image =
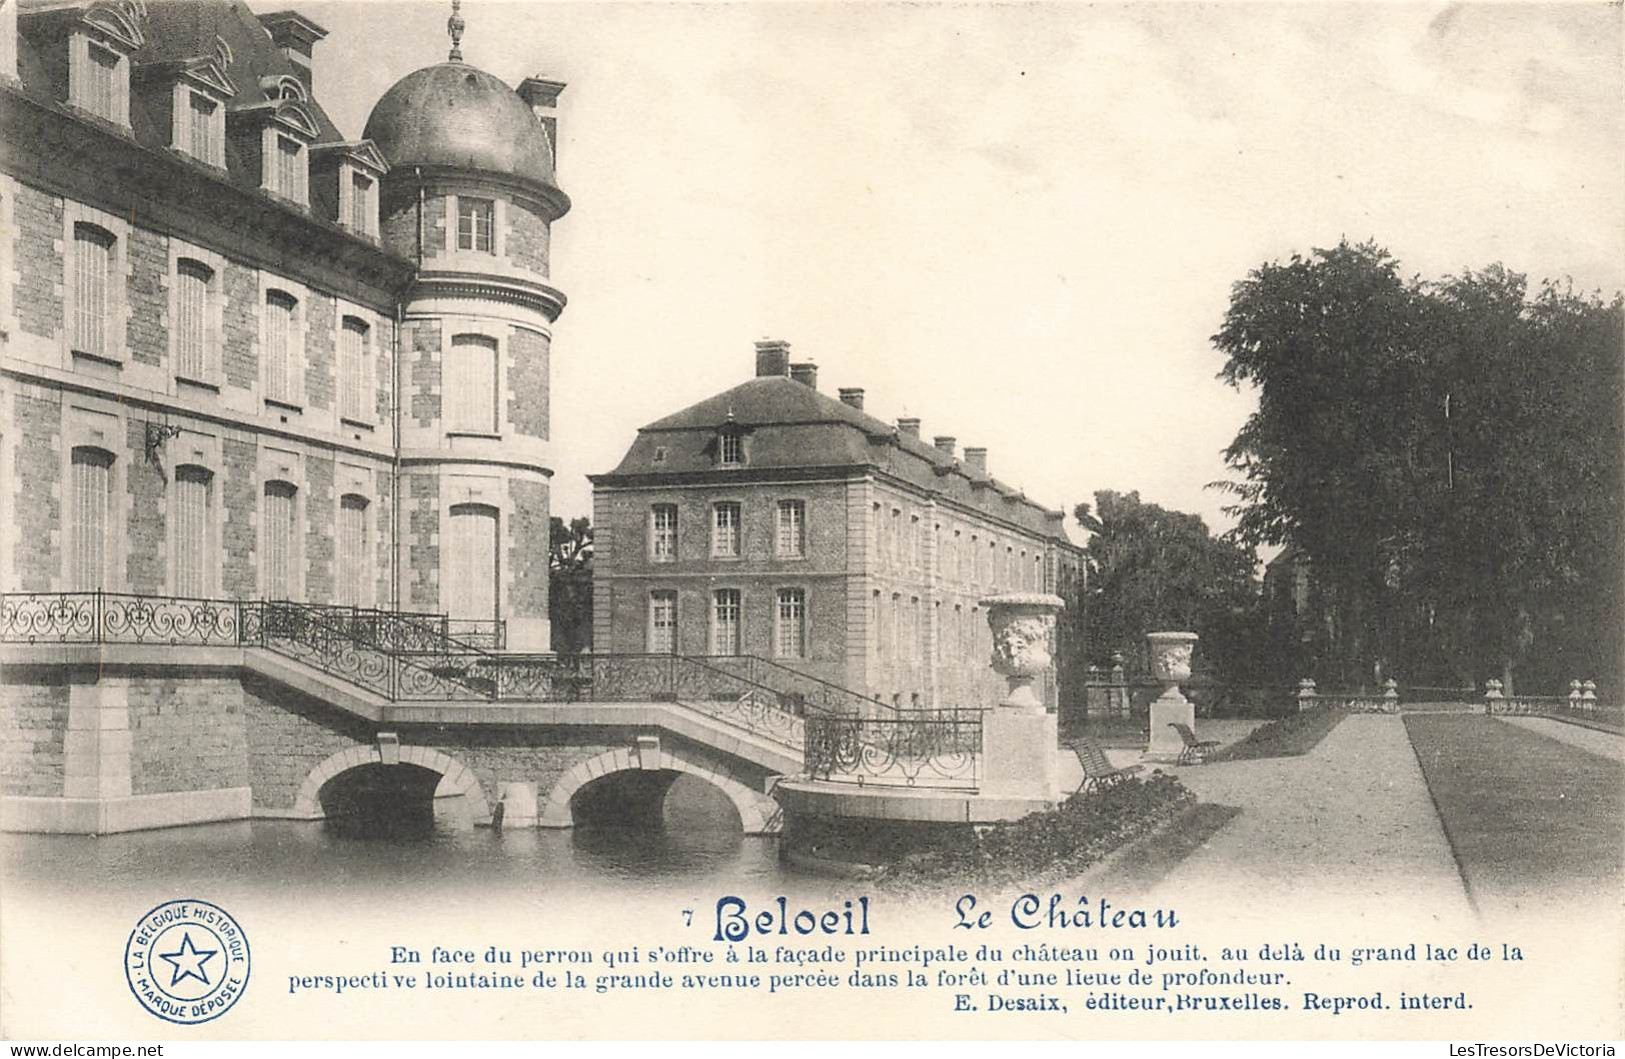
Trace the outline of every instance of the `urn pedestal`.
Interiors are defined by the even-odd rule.
[[[1065,602],[1056,596],[1036,592],[989,597],[979,602],[987,610],[993,643],[992,667],[1007,680],[1008,691],[1001,703],[983,714],[982,729],[983,775],[978,789],[991,796],[1055,799],[1059,797],[1057,714],[1047,711],[1033,684],[1052,666],[1050,647],[1057,616]]]
[[[1178,685],[1191,676],[1191,658],[1198,635],[1190,632],[1154,632],[1147,635],[1151,650],[1153,676],[1164,685],[1162,693],[1150,704],[1149,741],[1144,757],[1147,762],[1176,763],[1179,759],[1185,745],[1179,733],[1171,724],[1180,723],[1195,731],[1194,705],[1185,698]]]

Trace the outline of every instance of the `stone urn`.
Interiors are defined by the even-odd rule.
[[[1052,666],[1051,647],[1057,616],[1064,606],[1062,598],[1037,592],[993,596],[979,601],[987,611],[993,640],[992,667],[1007,680],[1008,692],[998,705],[982,714],[983,773],[979,793],[991,798],[1022,799],[1026,805],[1038,801],[1052,804],[1060,798],[1056,715],[1047,711],[1033,684]]]
[[[1190,678],[1192,654],[1199,635],[1191,632],[1168,631],[1147,633],[1151,654],[1152,675],[1163,687],[1161,694],[1150,705],[1149,739],[1145,759],[1154,762],[1177,762],[1184,748],[1183,738],[1173,724],[1182,724],[1195,733],[1194,707],[1180,691],[1179,684]]]
[[[980,599],[980,605],[987,609],[993,644],[992,667],[1007,679],[1008,690],[999,707],[1042,713],[1045,706],[1032,686],[1053,664],[1050,649],[1057,615],[1065,604],[1061,597],[1040,593],[1015,593]]]

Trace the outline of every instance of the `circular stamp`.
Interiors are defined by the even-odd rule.
[[[182,1025],[203,1023],[220,1017],[236,1003],[248,985],[251,966],[250,949],[245,933],[234,918],[214,904],[191,898],[162,903],[141,917],[128,939],[123,964],[129,988],[139,1003],[157,1017]]]

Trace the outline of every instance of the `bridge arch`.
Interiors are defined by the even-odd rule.
[[[695,776],[721,791],[732,803],[739,817],[744,835],[757,835],[777,832],[779,820],[777,803],[770,797],[747,786],[737,779],[690,758],[680,752],[662,749],[657,752],[629,748],[609,751],[581,761],[562,775],[551,788],[541,809],[538,826],[565,829],[574,826],[571,802],[581,789],[594,781],[617,772],[640,770],[671,771]]]
[[[440,774],[446,784],[466,801],[472,822],[478,825],[490,824],[491,818],[490,803],[478,779],[471,770],[451,756],[432,748],[416,746],[400,746],[398,763],[414,765]],[[320,791],[331,780],[349,770],[371,764],[384,765],[381,750],[376,744],[351,748],[334,754],[317,765],[306,777],[296,797],[294,814],[303,819],[322,819],[325,815],[320,799]]]

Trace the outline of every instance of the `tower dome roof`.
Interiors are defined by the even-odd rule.
[[[364,136],[374,142],[392,166],[437,165],[487,172],[545,186],[557,194],[553,149],[546,131],[523,100],[500,78],[456,60],[419,69],[401,79],[380,98],[367,121]]]

